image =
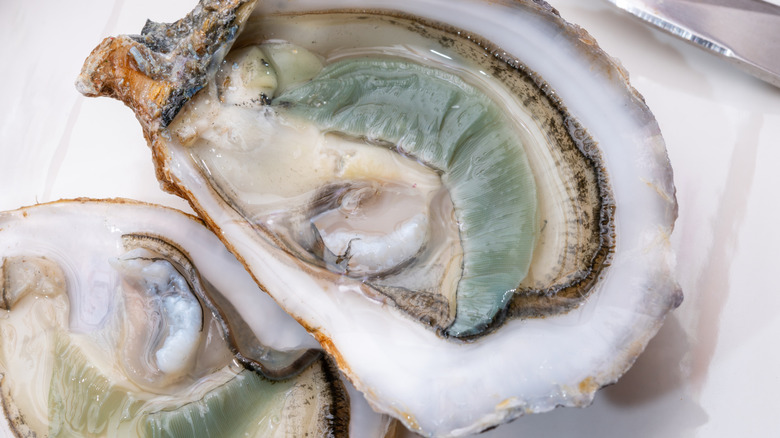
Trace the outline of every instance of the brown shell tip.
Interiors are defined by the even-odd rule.
[[[87,97],[108,96],[122,101],[134,110],[146,129],[167,126],[186,102],[205,85],[209,69],[221,61],[225,51],[220,49],[231,45],[257,0],[201,0],[195,8],[184,18],[173,23],[164,24],[147,21],[139,35],[126,35],[106,38],[95,48],[86,60],[76,84],[76,89]]]

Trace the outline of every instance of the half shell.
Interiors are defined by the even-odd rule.
[[[122,100],[135,110],[151,146],[160,179],[166,188],[185,197],[277,302],[312,332],[375,409],[395,416],[413,430],[430,435],[459,435],[478,432],[526,413],[547,411],[557,406],[587,406],[597,389],[616,380],[632,363],[682,296],[671,274],[672,259],[668,240],[677,213],[672,174],[658,127],[641,97],[628,85],[625,72],[581,29],[566,22],[545,2],[419,1],[402,7],[384,0],[311,2],[296,0],[280,4],[244,2],[201,3],[188,17],[172,25],[146,24],[142,35],[105,40],[88,59],[77,86],[87,95],[108,95]],[[430,232],[405,236],[380,253],[379,261],[351,265],[354,240],[369,240],[361,228],[342,239],[323,215],[377,192],[394,202],[431,179],[432,173],[452,203],[452,213],[429,214],[420,222],[412,209],[399,223],[425,226]],[[418,266],[426,245],[439,246],[433,235],[458,234],[454,262],[430,264],[457,267],[456,287],[446,287],[449,267],[434,275]],[[400,177],[377,189],[370,177],[397,168]],[[278,212],[266,206],[284,190],[292,190]],[[338,169],[320,182],[306,183],[329,168]],[[352,168],[352,158],[378,165]],[[452,143],[442,134],[464,129]],[[438,188],[422,204],[433,205]],[[533,197],[534,203],[521,203],[517,196]],[[478,111],[461,111],[460,101]],[[436,104],[439,95],[449,106]],[[413,102],[402,111],[401,101]]]
[[[237,261],[199,221],[173,210],[126,201],[93,201],[79,200],[40,205],[0,214],[0,288],[2,304],[0,363],[2,401],[11,426],[19,436],[169,436],[174,433],[196,436],[232,435],[253,436],[385,436],[388,420],[364,413],[362,397],[351,400],[332,362],[317,351],[309,335],[262,293]],[[350,423],[350,411],[361,411],[359,425]]]

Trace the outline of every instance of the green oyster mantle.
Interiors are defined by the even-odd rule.
[[[395,144],[401,154],[411,156],[439,171],[444,184],[450,191],[459,227],[464,254],[463,273],[457,289],[457,305],[455,321],[447,330],[450,335],[463,336],[481,332],[508,302],[528,271],[534,246],[536,203],[534,180],[522,146],[499,107],[478,90],[451,73],[402,60],[361,58],[333,63],[311,81],[276,98],[273,104],[316,124],[324,131],[336,131],[359,137],[365,137]]]

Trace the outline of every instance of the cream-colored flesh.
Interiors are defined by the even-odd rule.
[[[510,321],[493,333],[472,342],[446,340],[391,306],[383,305],[367,286],[349,277],[326,275],[278,248],[276,242],[245,224],[245,217],[217,193],[192,157],[187,135],[166,144],[170,157],[166,165],[175,183],[190,189],[196,209],[206,215],[278,303],[310,328],[339,360],[343,371],[376,409],[395,416],[410,428],[425,435],[458,436],[477,432],[527,413],[548,411],[558,406],[583,406],[589,404],[596,389],[615,380],[627,369],[659,327],[665,314],[679,302],[680,295],[672,276],[668,240],[674,220],[675,204],[669,164],[653,118],[608,58],[580,39],[581,35],[537,4],[504,5],[496,2],[425,0],[404,5],[409,12],[467,29],[485,37],[541,75],[573,115],[582,122],[599,147],[614,192],[616,240],[614,258],[587,300],[570,313],[539,319]],[[426,61],[455,70],[466,68],[446,46],[401,26],[376,29],[374,23],[318,15],[312,20],[323,25],[309,28],[283,19],[260,21],[270,25],[254,31],[250,27],[241,38],[251,41],[265,32],[291,40],[329,58],[328,48],[342,44],[354,51],[401,51],[411,57],[425,52]],[[556,153],[532,148],[545,145],[548,139],[531,115],[523,115],[519,105],[507,101],[505,108],[518,119],[518,134],[527,140],[531,164],[543,200],[540,224],[547,223],[550,233],[540,241],[556,245],[552,251],[543,249],[541,259],[547,268],[536,268],[536,257],[531,269],[534,277],[543,280],[566,252],[566,240],[560,238],[578,207],[555,202],[573,184],[555,172]],[[255,15],[271,11],[297,12],[322,9],[322,3],[296,0],[279,4],[261,4]],[[332,0],[329,7],[395,9],[398,3],[385,0]],[[480,71],[463,74],[493,95],[507,91],[490,79],[490,72]],[[185,122],[195,115],[185,113],[170,128],[193,131]],[[209,113],[202,113],[201,122],[211,121]]]
[[[438,175],[415,161],[401,156],[387,149],[344,137],[322,133],[314,127],[294,119],[285,118],[269,109],[253,111],[230,105],[215,104],[215,100],[201,97],[196,100],[199,105],[198,115],[208,107],[206,114],[214,116],[213,123],[195,129],[201,138],[192,145],[192,153],[196,160],[200,160],[211,176],[234,192],[233,196],[242,200],[249,216],[262,223],[264,217],[312,202],[321,187],[342,181],[370,181],[396,183],[415,188],[419,196],[430,197],[441,185]],[[178,125],[175,129],[186,129]],[[211,125],[218,127],[210,130]]]
[[[210,93],[204,93],[193,100],[192,110],[184,110],[181,120],[171,127],[177,139],[187,144],[193,158],[226,197],[233,200],[246,219],[283,239],[296,250],[306,252],[311,239],[297,235],[291,221],[305,230],[313,226],[330,254],[327,262],[337,264],[344,258],[344,266],[332,268],[357,278],[368,278],[391,271],[419,257],[424,258],[417,283],[408,285],[411,290],[424,289],[443,295],[454,311],[454,298],[462,257],[458,235],[458,223],[452,219],[453,206],[438,174],[432,169],[385,146],[375,145],[362,140],[321,132],[311,125],[268,108],[250,109],[221,102]],[[323,196],[322,188],[346,185],[338,203],[319,212],[316,206]]]
[[[216,76],[216,84],[220,91],[220,101],[234,105],[257,106],[261,105],[264,99],[272,99],[278,86],[278,77],[265,59],[267,55],[257,46],[251,46],[241,50],[233,51],[224,61]],[[247,90],[253,90],[251,94],[244,92]]]

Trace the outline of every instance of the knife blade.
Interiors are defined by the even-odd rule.
[[[772,0],[606,0],[618,7],[649,23],[725,58],[749,73],[775,86],[780,87],[780,7]]]

